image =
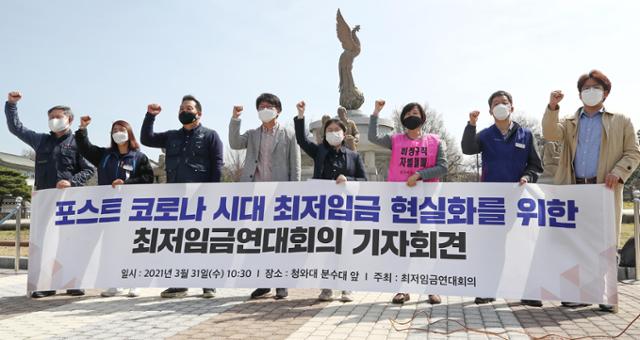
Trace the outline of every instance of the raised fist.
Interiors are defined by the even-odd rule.
[[[13,104],[17,103],[22,97],[21,93],[17,91],[13,91],[8,94],[8,102],[9,102]]]
[[[149,104],[147,110],[148,113],[153,115],[154,116],[158,115],[161,111],[161,107],[159,104],[155,104],[155,103],[153,104]]]
[[[296,106],[298,112],[298,116],[302,117],[304,114],[306,107],[306,103],[303,101],[301,101],[297,103]]]
[[[564,98],[564,95],[561,90],[556,90],[550,93],[549,108],[553,110],[557,110],[559,102]]]
[[[469,124],[473,126],[476,126],[477,121],[480,114],[480,112],[476,110],[477,111],[471,111],[473,112],[469,113]]]
[[[385,100],[379,99],[375,101],[374,115],[380,114],[379,113],[383,108],[385,104]]]
[[[239,118],[243,110],[243,106],[237,105],[238,106],[234,106],[233,109],[232,114],[233,118]]]
[[[91,122],[91,117],[87,115],[86,116],[82,116],[80,119],[80,128],[86,128]]]

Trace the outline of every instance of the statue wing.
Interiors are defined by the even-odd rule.
[[[356,48],[355,44],[352,37],[351,30],[349,26],[346,22],[341,14],[340,10],[338,8],[337,15],[337,35],[342,45],[343,49],[348,50],[355,50]]]

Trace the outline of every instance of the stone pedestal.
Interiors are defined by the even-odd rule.
[[[364,114],[359,110],[349,110],[347,114],[349,119],[353,120],[356,124],[359,131],[359,141],[357,150],[365,163],[365,168],[369,181],[384,181],[386,178],[391,151],[376,145],[369,142],[368,138],[369,124],[369,116]],[[303,151],[302,174],[303,181],[313,175],[313,162]],[[378,134],[393,132],[393,123],[390,119],[378,118]],[[318,140],[322,129],[322,122],[318,120],[311,123],[308,130],[313,134],[316,140]]]

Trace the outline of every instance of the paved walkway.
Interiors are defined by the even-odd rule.
[[[501,300],[482,306],[475,305],[472,298],[444,297],[441,305],[431,306],[426,301],[427,296],[412,295],[412,300],[401,307],[390,303],[393,293],[354,293],[355,301],[349,303],[316,301],[318,289],[291,289],[289,299],[276,301],[271,298],[248,300],[249,289],[220,289],[216,298],[207,300],[199,297],[196,289],[190,290],[190,296],[182,299],[160,299],[160,289],[143,289],[140,297],[134,298],[121,297],[101,298],[98,290],[89,290],[86,296],[79,298],[62,295],[36,300],[25,297],[26,274],[0,270],[0,339],[246,339],[501,339],[526,339],[552,334],[570,338],[589,336],[616,336],[640,313],[640,286],[620,284],[620,309],[618,314],[602,313],[594,306],[577,309],[568,309],[547,301],[543,308],[522,306],[519,302]],[[640,324],[639,320],[619,339],[640,339]],[[462,325],[474,330],[500,334],[495,336],[465,329]]]

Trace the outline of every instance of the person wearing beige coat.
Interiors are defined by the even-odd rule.
[[[599,71],[594,70],[589,73],[581,76],[578,82],[578,89],[584,106],[579,108],[572,116],[559,120],[559,103],[564,96],[561,91],[553,91],[542,120],[543,137],[548,141],[561,142],[563,146],[553,184],[572,184],[599,183],[604,184],[614,192],[615,206],[615,224],[617,238],[619,238],[621,223],[623,185],[640,163],[640,151],[636,134],[630,118],[622,114],[609,112],[604,107],[603,103],[609,94],[611,87],[611,83],[607,77]],[[591,171],[585,171],[591,175],[582,177],[576,172],[584,172],[582,168],[589,168],[589,162],[596,162],[591,165]],[[590,126],[598,127],[601,131],[586,131],[587,125],[596,123]],[[613,311],[613,306],[601,305],[601,309],[608,311]],[[588,149],[597,151],[592,154],[582,153]],[[600,135],[599,139],[590,137]],[[584,124],[584,130],[581,130],[581,124]],[[580,157],[580,165],[576,159]]]

